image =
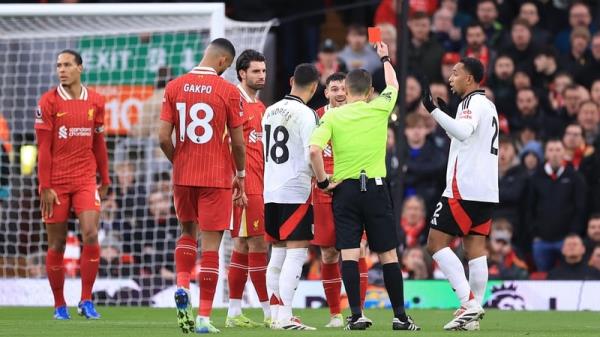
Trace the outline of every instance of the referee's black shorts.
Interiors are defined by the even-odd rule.
[[[369,247],[373,252],[384,252],[398,247],[397,232],[397,223],[395,219],[389,189],[384,179],[376,179],[368,179],[366,192],[360,192],[360,181],[355,179],[345,180],[336,187],[333,193],[333,207],[336,237],[336,246],[337,250],[359,248],[363,230],[366,231]]]

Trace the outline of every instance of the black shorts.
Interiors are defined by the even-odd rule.
[[[313,240],[313,212],[311,203],[301,204],[291,204],[265,203],[265,230],[268,236],[267,239],[270,241],[290,241]]]
[[[335,224],[336,246],[337,250],[359,248],[363,232],[366,231],[369,248],[375,252],[385,252],[398,247],[397,230],[399,221],[395,220],[389,189],[386,182],[381,178],[377,183],[375,179],[369,179],[367,183],[367,191],[361,193],[359,180],[345,180],[336,187],[333,193],[333,208]]]
[[[462,237],[466,235],[479,235],[488,236],[490,232],[492,213],[496,203],[463,200],[443,197],[437,204],[431,220],[429,224],[430,228],[438,230],[450,235]]]

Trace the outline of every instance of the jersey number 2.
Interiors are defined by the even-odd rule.
[[[283,126],[278,126],[274,129],[273,134],[273,145],[271,148],[271,125],[265,125],[266,137],[266,146],[265,161],[268,162],[270,157],[277,164],[281,164],[287,162],[289,158],[289,150],[287,146],[287,142],[289,139],[289,133],[287,129]]]
[[[498,156],[498,148],[494,147],[494,144],[497,138],[498,138],[499,130],[499,126],[496,117],[493,117],[492,124],[493,129],[494,127],[494,131],[493,136],[491,142],[491,151],[490,149],[491,154]]]
[[[179,138],[182,143],[185,139],[186,135],[193,143],[200,144],[207,143],[212,138],[213,132],[210,122],[214,116],[214,112],[211,106],[205,103],[196,103],[191,106],[189,110],[189,115],[192,121],[186,126],[186,116],[188,113],[186,103],[179,102],[175,104],[179,114]],[[199,136],[196,131],[199,126],[205,131]],[[204,118],[199,118],[199,112],[203,110],[205,114]]]

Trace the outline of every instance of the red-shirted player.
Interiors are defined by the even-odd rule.
[[[326,193],[319,189],[315,185],[312,192],[314,219],[314,238],[310,243],[320,247],[322,260],[321,269],[321,276],[325,294],[331,315],[330,322],[324,327],[336,328],[346,325],[341,314],[340,296],[342,281],[339,266],[339,253],[335,247],[336,240],[331,195]],[[337,107],[346,103],[345,74],[340,72],[330,75],[326,80],[325,96],[330,103],[316,110],[320,118],[331,108]],[[368,281],[368,271],[365,257],[366,253],[366,242],[363,237],[361,244],[361,255],[359,262],[361,297],[361,303],[364,303]],[[326,172],[331,176],[334,169],[333,152],[330,143],[323,151],[323,158]]]
[[[182,228],[182,234],[176,244],[175,259],[178,289],[175,294],[178,322],[183,332],[192,332],[203,333],[213,333],[220,332],[211,323],[209,318],[212,310],[212,304],[219,274],[218,252],[223,232],[230,229],[232,210],[232,199],[238,204],[245,205],[247,200],[244,192],[245,162],[245,147],[243,135],[244,115],[242,109],[239,90],[220,76],[231,64],[235,56],[234,46],[226,39],[220,38],[212,41],[206,49],[200,64],[190,72],[170,82],[165,89],[159,133],[159,141],[162,150],[173,165],[174,200],[177,216]],[[200,305],[195,324],[192,317],[189,293],[190,274],[196,262],[197,240],[197,227],[201,233],[201,261],[199,277]],[[237,172],[235,179],[232,169],[232,152]],[[175,129],[176,144],[172,143],[172,134]]]
[[[80,262],[80,272],[82,284],[81,299],[78,306],[78,313],[89,319],[99,319],[100,315],[96,311],[91,300],[92,290],[98,270],[100,253],[97,231],[100,211],[100,198],[105,196],[110,184],[107,149],[103,134],[104,112],[104,100],[100,95],[80,84],[83,68],[81,55],[72,50],[65,50],[59,53],[56,66],[60,84],[47,92],[41,97],[36,114],[35,127],[38,145],[38,174],[42,216],[46,226],[48,237],[48,250],[46,260],[46,268],[55,303],[55,319],[63,320],[70,319],[63,294],[64,278],[63,258],[67,233],[67,222],[72,208],[79,221],[83,244]],[[96,180],[97,170],[101,177],[101,187],[97,189]]]
[[[264,165],[261,121],[266,108],[262,102],[257,98],[257,92],[265,86],[266,70],[265,58],[260,52],[249,49],[239,55],[236,62],[236,69],[244,112],[246,119],[244,126],[244,138],[246,142],[246,173],[245,190],[249,204],[245,207],[234,207],[233,229],[231,233],[234,243],[228,275],[229,295],[229,307],[225,327],[250,327],[265,326],[270,327],[271,320],[269,301],[266,285],[267,253],[267,246],[265,242],[263,184]],[[256,323],[243,315],[241,306],[242,294],[249,275],[262,306],[264,315],[263,323]]]

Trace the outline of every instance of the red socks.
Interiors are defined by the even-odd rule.
[[[195,265],[197,253],[197,240],[188,235],[182,235],[178,240],[176,244],[175,255],[175,266],[176,270],[177,286],[189,289],[190,281],[190,275]]]
[[[81,296],[81,300],[83,301],[92,299],[92,289],[98,272],[100,256],[100,248],[98,244],[89,245],[85,244],[83,245],[82,254],[80,260],[80,272],[82,285]]]
[[[51,289],[54,297],[55,307],[58,307],[66,305],[64,298],[63,292],[65,277],[63,263],[63,253],[60,253],[52,249],[48,249],[47,253],[46,262],[46,270]]]
[[[342,281],[338,262],[329,264],[322,263],[321,268],[322,281],[327,302],[329,307],[330,313],[332,316],[341,313],[340,302]],[[362,280],[361,283],[362,286]]]
[[[249,275],[255,289],[260,302],[265,302],[269,300],[267,291],[266,282],[267,258],[267,252],[259,253],[252,253],[252,252],[248,254],[248,265]]]
[[[240,299],[241,301],[248,274],[248,255],[238,252],[234,250],[232,253],[230,265],[228,274],[229,296],[230,299]]]
[[[364,305],[368,284],[368,268],[367,263],[365,258],[360,258],[358,262],[359,271],[360,277],[360,291],[361,307],[364,307]]]
[[[199,277],[200,297],[198,315],[200,316],[209,317],[211,314],[214,296],[218,280],[219,272],[219,259],[217,251],[203,251],[201,255],[201,260]]]

